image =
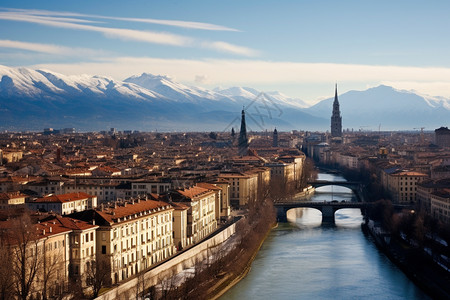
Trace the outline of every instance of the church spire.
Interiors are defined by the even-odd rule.
[[[241,118],[241,125],[239,137],[238,142],[238,152],[240,156],[242,156],[247,155],[248,151],[248,142],[246,129],[245,112],[244,107],[241,113],[242,117]]]
[[[333,109],[331,119],[331,136],[334,137],[341,137],[342,135],[342,118],[340,114],[340,107],[338,99],[337,87],[337,83],[336,82],[335,89],[335,96],[333,104]]]
[[[335,85],[335,97],[334,101],[337,102],[338,102],[338,98],[337,87],[337,82]]]

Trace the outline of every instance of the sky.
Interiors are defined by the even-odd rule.
[[[145,72],[169,76],[182,83],[206,88],[239,86],[252,87],[264,92],[277,91],[310,103],[333,96],[336,81],[341,93],[351,90],[362,90],[382,84],[433,96],[450,97],[450,1],[370,1],[366,0],[350,1],[300,0],[260,1],[143,1],[104,0],[88,1],[38,1],[2,0],[0,4],[0,64],[13,67],[28,67],[36,69],[47,69],[67,75],[89,74],[107,76],[119,80]]]

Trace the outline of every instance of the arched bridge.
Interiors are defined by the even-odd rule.
[[[361,183],[359,182],[347,181],[334,181],[320,180],[316,180],[314,181],[310,181],[307,183],[314,187],[318,188],[319,187],[331,185],[340,186],[346,187],[353,190],[358,189],[361,185]]]
[[[355,195],[357,200],[362,202],[364,201],[363,186],[360,182],[348,181],[336,181],[318,180],[314,180],[316,181],[312,181],[308,182],[308,184],[316,188],[330,185],[339,186],[345,187],[351,189],[352,191]]]
[[[347,208],[359,208],[363,210],[372,203],[363,202],[345,201],[345,202],[313,201],[304,201],[302,202],[279,202],[273,203],[277,211],[277,222],[287,222],[287,211],[294,208],[306,207],[307,208],[314,208],[320,210],[322,213],[322,223],[335,223],[335,212],[340,209]]]

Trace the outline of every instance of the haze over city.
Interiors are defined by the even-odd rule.
[[[0,34],[0,64],[12,67],[29,67],[33,69],[47,69],[67,75],[87,74],[108,76],[120,80],[145,72],[171,76],[179,82],[211,89],[215,87],[247,86],[263,91],[278,91],[311,104],[332,95],[335,81],[339,83],[341,93],[351,90],[362,90],[382,84],[434,96],[450,97],[450,63],[448,56],[450,41],[446,38],[450,26],[448,17],[449,5],[448,1],[382,1],[372,2],[350,1],[279,1],[275,2],[241,1],[212,2],[208,1],[170,2],[135,1],[131,4],[121,1],[98,1],[87,3],[52,1],[8,1],[2,1],[0,12],[0,26],[5,29]]]

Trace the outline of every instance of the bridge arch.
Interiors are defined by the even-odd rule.
[[[314,181],[310,181],[307,183],[315,188],[317,188],[325,186],[340,186],[345,187],[351,190],[355,196],[357,200],[362,202],[364,201],[363,186],[360,182],[348,181],[334,181],[320,180],[316,180]]]
[[[295,202],[287,203],[275,203],[274,205],[277,211],[277,222],[287,222],[287,211],[294,208],[313,208],[321,211],[322,215],[322,223],[335,223],[335,212],[341,209],[346,208],[359,208],[365,210],[367,203],[359,202],[338,202],[336,203],[324,201],[325,202],[301,202],[293,203]]]

